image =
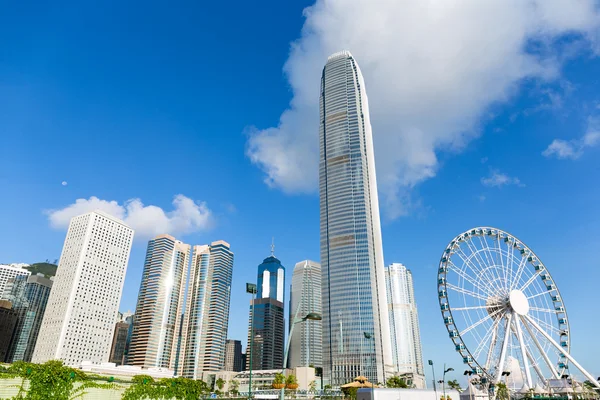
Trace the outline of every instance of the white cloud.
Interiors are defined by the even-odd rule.
[[[163,233],[172,234],[176,236],[191,233],[209,228],[211,223],[211,212],[204,202],[196,202],[180,193],[173,198],[173,210],[166,212],[161,208],[153,205],[145,206],[140,199],[129,199],[122,205],[115,201],[106,201],[93,196],[88,199],[78,199],[72,204],[62,209],[45,211],[53,228],[67,228],[71,218],[84,213],[96,210],[101,210],[113,216],[122,220],[128,225],[135,230],[135,238],[140,239],[147,239]]]
[[[515,177],[511,177],[504,173],[501,173],[500,171],[492,169],[488,177],[481,178],[481,182],[484,186],[493,187],[500,187],[510,185],[515,185],[521,187],[526,186],[521,182],[519,178]]]
[[[66,181],[62,181],[61,184],[63,186],[67,186],[68,184],[68,182]]]
[[[289,108],[283,112],[277,126],[262,130],[253,128],[249,133],[246,152],[251,161],[266,173],[265,183],[289,193],[316,192],[318,176],[318,110],[320,75],[328,55],[344,49],[350,50],[357,60],[365,77],[373,127],[379,186],[387,213],[393,217],[405,212],[402,202],[410,200],[411,189],[419,183],[436,175],[439,151],[457,151],[479,134],[478,125],[487,118],[490,105],[508,100],[515,93],[522,79],[552,80],[558,78],[561,61],[573,54],[565,45],[553,46],[555,40],[568,34],[584,43],[599,33],[600,17],[593,0],[547,0],[471,1],[319,0],[303,12],[306,18],[300,38],[292,44],[289,57],[284,67],[293,95]]]
[[[583,153],[586,148],[594,147],[600,144],[600,118],[596,117],[590,117],[588,120],[587,132],[580,138],[567,141],[560,139],[554,139],[551,143],[542,153],[545,157],[555,157],[559,159],[578,159]]]

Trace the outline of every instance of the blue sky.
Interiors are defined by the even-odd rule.
[[[513,233],[536,251],[554,276],[568,308],[572,332],[572,354],[595,376],[600,375],[600,351],[595,344],[597,322],[591,313],[600,272],[596,249],[600,240],[599,132],[600,98],[598,44],[589,38],[600,32],[596,7],[555,2],[559,12],[542,18],[528,10],[476,7],[441,10],[443,17],[427,25],[431,11],[391,9],[388,14],[421,12],[426,32],[463,31],[438,50],[436,36],[416,35],[403,43],[401,28],[372,21],[360,2],[352,1],[347,12],[364,12],[366,35],[356,37],[326,22],[352,20],[336,1],[320,2],[303,15],[312,2],[206,3],[108,2],[95,6],[78,2],[44,3],[9,2],[0,11],[0,188],[0,262],[31,262],[59,258],[65,234],[64,220],[49,218],[49,210],[62,210],[79,199],[117,202],[119,207],[133,198],[150,207],[145,215],[189,244],[202,244],[224,238],[235,253],[229,337],[246,341],[248,296],[244,293],[245,281],[255,281],[257,265],[269,254],[271,238],[275,237],[276,255],[287,268],[288,282],[295,262],[319,258],[319,213],[314,181],[312,130],[319,118],[311,112],[319,84],[319,70],[333,48],[352,50],[364,74],[370,102],[382,206],[385,263],[402,262],[413,270],[425,359],[464,369],[448,338],[437,305],[435,278],[440,254],[452,237],[473,226],[495,226]],[[121,309],[134,310],[146,246],[142,233],[132,249]],[[515,38],[493,25],[484,31],[472,21],[484,21],[491,15],[512,22],[521,35]],[[172,215],[174,196],[181,194],[197,202]],[[424,59],[427,67],[410,70],[410,59]],[[464,37],[486,39],[489,43],[465,43]],[[152,226],[142,224],[138,232],[152,232]]]

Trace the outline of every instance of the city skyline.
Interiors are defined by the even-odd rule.
[[[385,288],[384,266],[377,186],[369,109],[364,79],[357,62],[349,51],[344,50],[330,55],[323,69],[321,81],[319,142],[320,148],[319,177],[320,181],[320,230],[323,319],[323,375],[337,386],[353,381],[356,376],[365,376],[372,382],[384,382],[392,375],[391,342]]]
[[[329,54],[348,48],[360,64],[368,90],[380,202],[385,266],[396,260],[411,268],[421,327],[424,360],[434,360],[437,374],[444,362],[456,369],[446,377],[462,379],[463,360],[448,340],[434,287],[441,252],[454,236],[473,226],[496,226],[522,238],[543,259],[560,289],[569,313],[573,356],[598,376],[600,349],[593,347],[595,323],[585,311],[600,275],[595,249],[600,237],[598,166],[597,126],[600,58],[596,54],[599,10],[587,2],[544,2],[536,0],[506,8],[501,2],[460,2],[450,9],[437,4],[426,7],[384,1],[339,3],[311,1],[190,5],[180,8],[155,3],[97,4],[70,2],[63,6],[48,5],[41,11],[16,2],[0,15],[0,31],[14,40],[2,42],[0,106],[1,146],[7,149],[0,174],[4,196],[0,196],[0,263],[59,259],[70,217],[100,208],[136,230],[119,310],[135,310],[148,240],[165,232],[187,243],[207,243],[224,237],[235,249],[236,264],[231,286],[231,305],[228,338],[247,341],[249,295],[245,291],[245,282],[256,282],[256,264],[268,254],[272,236],[277,240],[277,256],[287,268],[285,281],[292,282],[292,265],[307,258],[320,262],[318,184],[319,77]],[[165,174],[165,165],[175,165],[177,173]],[[219,171],[218,179],[204,179],[211,171]],[[432,368],[424,368],[430,383]],[[289,284],[283,295],[289,299]]]

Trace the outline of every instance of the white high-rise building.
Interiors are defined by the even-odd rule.
[[[18,276],[28,276],[32,273],[22,267],[27,266],[29,264],[7,264],[9,265],[0,264],[0,299],[2,298],[5,291],[6,285],[9,279],[12,279]]]
[[[397,374],[406,376],[418,388],[426,388],[425,382],[421,343],[417,309],[411,272],[401,263],[393,263],[385,269],[387,299],[391,331],[393,361]]]
[[[289,329],[291,329],[296,313],[300,319],[311,313],[322,314],[321,289],[321,265],[315,261],[305,260],[296,264],[293,273],[290,294],[289,321]],[[322,367],[322,321],[314,320],[307,320],[304,322],[296,325],[292,336],[289,351],[288,368],[307,366]]]
[[[233,253],[228,242],[220,240],[207,245],[193,246],[193,252],[183,325],[183,333],[180,348],[180,354],[177,373],[186,377],[196,379],[201,377],[203,371],[222,371],[225,366],[225,351],[228,329],[231,285],[233,269]]]
[[[62,359],[66,365],[78,366],[84,361],[99,363],[108,361],[131,247],[134,231],[121,221],[101,211],[94,211],[71,219],[51,292],[48,301],[32,361],[39,364],[52,359]]]
[[[135,314],[128,358],[128,364],[146,368],[157,367],[175,369],[175,363],[177,356],[185,291],[190,258],[191,246],[182,242],[167,234],[162,234],[149,241],[142,276]]]
[[[320,242],[322,271],[323,315],[323,358],[324,376],[334,387],[350,382],[357,376],[363,375],[373,382],[385,382],[392,371],[390,331],[385,291],[384,265],[373,144],[365,82],[355,59],[347,50],[329,56],[321,77],[319,142],[320,146]]]

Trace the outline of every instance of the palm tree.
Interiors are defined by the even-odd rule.
[[[231,381],[230,379],[229,386],[230,390],[229,391],[232,396],[237,396],[239,393],[239,381],[232,379]]]
[[[496,396],[497,400],[509,400],[509,398],[510,398],[508,389],[505,383],[501,382],[500,382],[496,384]]]
[[[456,379],[446,382],[451,389],[456,390],[459,392],[463,391],[460,385]]]
[[[220,397],[221,396],[223,392],[222,391],[225,384],[225,382],[222,378],[218,378],[215,383],[215,384],[218,389],[217,393]]]

